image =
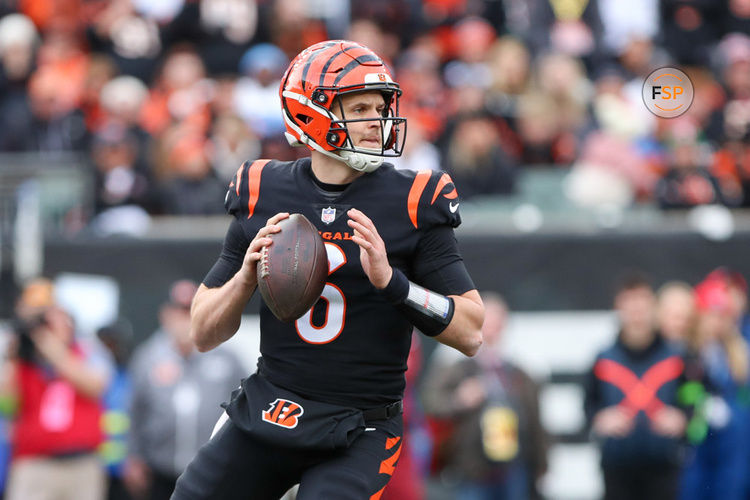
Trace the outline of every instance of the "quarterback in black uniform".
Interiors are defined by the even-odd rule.
[[[289,141],[310,148],[312,157],[292,162],[261,160],[241,165],[227,193],[226,208],[234,217],[220,256],[197,293],[192,306],[192,337],[200,351],[210,350],[230,338],[238,329],[242,311],[257,286],[256,266],[262,247],[272,244],[269,235],[279,231],[277,223],[292,213],[302,213],[318,228],[325,242],[330,272],[321,299],[311,310],[293,323],[280,322],[265,305],[261,305],[261,353],[257,373],[248,377],[234,394],[210,441],[203,447],[178,482],[172,499],[274,499],[299,482],[298,499],[378,499],[397,464],[402,442],[401,401],[412,327],[470,356],[479,349],[484,311],[480,297],[465,269],[452,229],[460,224],[457,191],[447,173],[400,171],[382,160],[401,153],[406,123],[398,114],[399,88],[378,56],[359,44],[341,40],[318,43],[299,54],[285,73],[280,90]]]

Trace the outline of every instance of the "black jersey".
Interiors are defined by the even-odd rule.
[[[370,218],[384,241],[391,266],[401,269],[410,280],[443,294],[460,294],[475,288],[465,270],[452,233],[460,223],[456,190],[449,176],[441,172],[398,170],[386,163],[374,172],[362,175],[340,192],[322,190],[313,177],[310,158],[289,162],[261,160],[241,166],[226,196],[226,207],[242,228],[245,248],[268,219],[279,212],[302,213],[317,227],[324,240],[329,260],[329,276],[321,298],[313,308],[294,323],[284,323],[278,320],[262,302],[260,312],[261,354],[257,369],[273,383],[309,398],[329,403],[369,408],[402,398],[412,326],[371,284],[360,264],[360,247],[351,240],[353,231],[347,224],[347,209],[357,208]],[[239,268],[244,250],[233,249],[235,268],[218,283],[206,281],[207,286],[218,286]],[[445,244],[445,232],[452,243]],[[460,269],[447,274],[446,269]]]

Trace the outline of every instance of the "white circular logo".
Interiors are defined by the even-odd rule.
[[[692,103],[694,92],[692,83],[684,72],[676,68],[664,67],[654,71],[645,79],[642,90],[642,96],[645,106],[654,114],[663,118],[672,118],[680,116],[687,111]]]

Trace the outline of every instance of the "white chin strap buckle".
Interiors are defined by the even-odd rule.
[[[340,151],[338,154],[345,163],[350,167],[355,170],[367,173],[374,171],[383,163],[383,157],[381,156],[357,152],[347,151]]]

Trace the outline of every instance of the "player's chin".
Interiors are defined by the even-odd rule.
[[[374,140],[364,139],[360,141],[359,142],[358,147],[363,148],[365,148],[373,150],[380,150],[381,148],[381,144],[379,140]]]

